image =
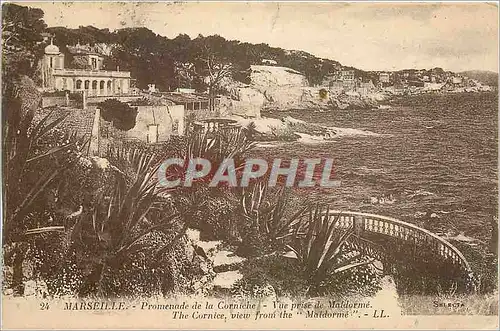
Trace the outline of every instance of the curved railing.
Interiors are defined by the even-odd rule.
[[[235,120],[219,118],[212,119],[205,119],[194,122],[195,129],[201,130],[208,133],[213,133],[224,130],[238,130],[242,127]]]
[[[358,212],[331,210],[329,214],[331,218],[338,217],[338,226],[344,228],[353,227],[355,231],[362,238],[366,232],[390,237],[417,244],[421,244],[432,250],[433,253],[438,255],[445,259],[451,260],[453,264],[458,264],[461,270],[467,273],[472,272],[469,264],[463,255],[457,248],[447,241],[433,233],[417,226],[394,218],[372,214]]]
[[[218,133],[233,134],[237,134],[241,131],[241,126],[235,120],[225,119],[221,119],[217,118],[215,119],[206,119],[194,122],[193,127],[194,131],[205,133],[209,135],[209,137],[214,137],[212,136]]]

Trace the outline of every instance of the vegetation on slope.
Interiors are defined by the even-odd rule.
[[[176,38],[171,39],[158,35],[146,28],[125,28],[111,32],[107,29],[98,29],[91,26],[81,27],[74,29],[69,29],[62,27],[51,27],[46,30],[56,36],[53,42],[64,51],[67,45],[86,44],[94,45],[99,44],[112,45],[112,51],[105,64],[109,68],[119,67],[124,70],[130,70],[137,79],[139,88],[144,88],[151,83],[163,90],[172,90],[179,86],[186,87],[200,88],[204,85],[200,76],[204,54],[208,48],[211,52],[215,52],[220,60],[224,60],[231,63],[234,69],[232,73],[233,78],[242,82],[248,82],[249,66],[253,64],[260,64],[263,59],[275,60],[278,65],[292,68],[305,74],[311,84],[319,84],[327,74],[333,72],[334,68],[340,66],[338,62],[326,59],[321,59],[302,51],[290,51],[264,44],[252,44],[235,40],[227,40],[220,36],[204,36],[200,35],[193,39],[185,34],[180,34]]]

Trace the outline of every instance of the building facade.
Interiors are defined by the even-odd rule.
[[[357,84],[356,88],[356,92],[358,92],[361,96],[365,96],[375,91],[376,88],[372,81],[371,80],[367,82],[363,82],[361,81]]]
[[[185,112],[184,107],[179,105],[167,106],[154,106],[142,105],[137,107],[138,112],[135,127],[123,133],[125,139],[137,139],[149,143],[154,143],[166,141],[173,135],[184,135],[185,129]]]
[[[117,70],[115,71],[102,70],[104,58],[102,55],[90,49],[89,46],[78,46],[68,48],[75,62],[79,68],[75,69],[71,69],[65,68],[65,55],[61,53],[58,47],[52,43],[46,47],[43,59],[41,64],[42,78],[42,87],[47,91],[61,91],[66,90],[73,92],[86,91],[88,96],[108,96],[125,95],[129,94],[131,78],[130,72]]]
[[[386,72],[383,72],[379,73],[379,81],[382,83],[389,83],[390,81],[390,74]]]
[[[261,62],[264,65],[270,65],[275,66],[277,65],[277,61],[270,59],[262,59]]]
[[[344,82],[351,82],[355,80],[355,71],[353,70],[342,70],[341,73],[340,80]]]

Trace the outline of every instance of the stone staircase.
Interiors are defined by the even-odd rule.
[[[200,234],[199,230],[189,229],[185,233],[195,249],[196,254],[205,256],[211,262],[215,276],[211,282],[214,290],[228,291],[239,280],[243,277],[238,269],[246,259],[236,255],[230,250],[221,249],[222,241],[206,241],[200,240]]]

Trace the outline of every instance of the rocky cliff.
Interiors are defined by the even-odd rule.
[[[305,76],[296,70],[284,67],[253,65],[251,69],[251,83],[247,85],[229,80],[224,83],[228,96],[222,99],[221,106],[233,114],[251,117],[259,117],[262,109],[281,110],[299,109],[322,110],[330,110],[351,108],[355,109],[364,108],[372,108],[377,106],[378,101],[385,99],[383,95],[375,94],[364,96],[354,93],[333,94],[324,87],[310,87]]]
[[[227,95],[221,98],[220,103],[220,110],[221,114],[229,114],[247,117],[254,117],[259,118],[261,109],[263,108],[265,101],[264,95],[257,90],[252,88],[251,86],[247,86],[240,83],[231,82],[226,85]]]

